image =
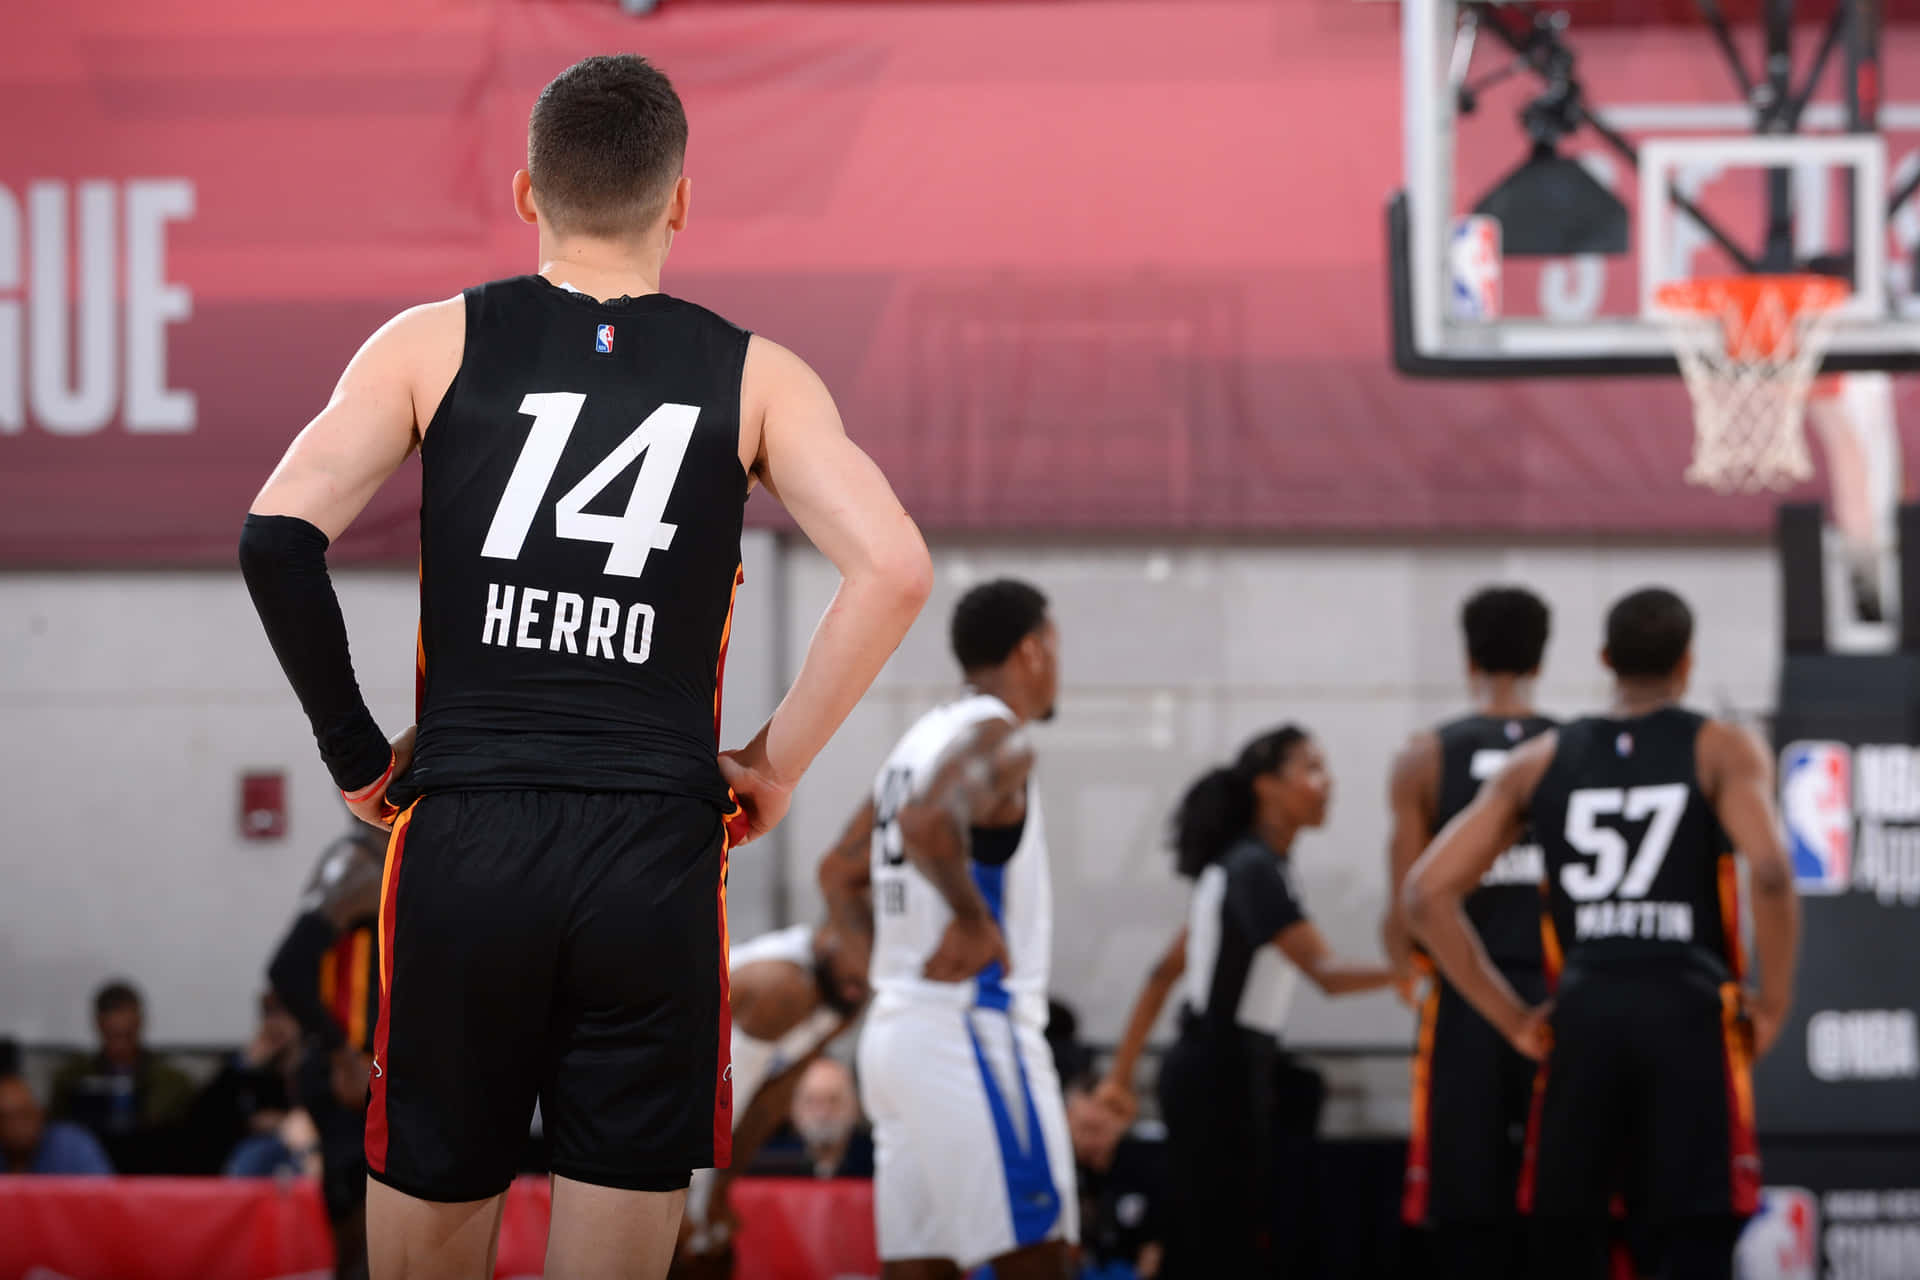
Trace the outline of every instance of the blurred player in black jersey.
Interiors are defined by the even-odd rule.
[[[1413,1074],[1410,1140],[1402,1209],[1408,1225],[1431,1228],[1432,1259],[1441,1274],[1498,1279],[1516,1274],[1523,1257],[1523,1234],[1515,1198],[1535,1064],[1514,1050],[1444,979],[1435,978],[1422,1004]],[[1382,927],[1387,953],[1401,976],[1432,968],[1425,956],[1416,954],[1398,894],[1407,872],[1432,838],[1469,803],[1515,748],[1553,726],[1533,706],[1534,688],[1549,632],[1549,608],[1523,587],[1492,587],[1474,594],[1461,610],[1473,712],[1410,738],[1395,760],[1391,779],[1390,906]],[[1528,839],[1504,851],[1466,901],[1466,910],[1494,962],[1523,1001],[1536,1004],[1547,996],[1541,949],[1543,863],[1540,849]]]
[[[302,894],[296,919],[276,950],[268,970],[273,989],[300,1026],[306,1038],[297,1077],[299,1098],[318,1134],[322,1166],[322,1193],[335,1243],[335,1280],[356,1280],[367,1275],[365,1212],[367,1173],[361,1139],[379,1004],[378,910],[385,839],[377,830],[353,818],[349,830],[324,850]]]
[[[1690,610],[1673,592],[1653,587],[1627,595],[1609,611],[1604,656],[1617,679],[1611,712],[1566,724],[1523,745],[1423,855],[1408,877],[1405,896],[1413,926],[1450,982],[1521,1052],[1540,1060],[1519,1204],[1534,1216],[1532,1274],[1557,1280],[1585,1280],[1606,1275],[1609,1201],[1617,1192],[1661,1259],[1661,1275],[1689,1280],[1729,1279],[1739,1229],[1755,1208],[1760,1174],[1752,1110],[1751,1061],[1773,1043],[1789,1009],[1798,928],[1797,901],[1774,806],[1770,754],[1747,730],[1679,707],[1692,667]],[[1545,958],[1558,983],[1552,1006],[1526,1000],[1494,963],[1465,906],[1466,898],[1530,823],[1546,859],[1551,919]],[[1743,991],[1736,855],[1749,861],[1760,972],[1758,991]]]
[[[659,288],[662,265],[689,212],[685,113],[667,77],[635,56],[591,57],[557,76],[532,108],[527,165],[511,182],[515,211],[538,230],[539,274],[493,282],[402,313],[371,337],[256,498],[241,540],[241,563],[257,609],[335,778],[356,814],[392,829],[380,905],[381,993],[366,1130],[369,1244],[375,1280],[470,1277],[489,1271],[500,1206],[538,1097],[556,1173],[547,1274],[570,1277],[658,1277],[667,1269],[691,1169],[727,1165],[730,1127],[724,882],[727,850],[774,827],[796,782],[896,647],[931,587],[925,544],[878,470],[847,438],[826,387],[797,356]],[[782,705],[742,750],[718,753],[719,688],[739,573],[743,507],[752,485],[763,482],[843,576]],[[324,554],[382,483],[419,447],[423,472],[418,724],[389,745],[360,696]]]

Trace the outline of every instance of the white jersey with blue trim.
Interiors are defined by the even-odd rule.
[[[1029,777],[1025,817],[1016,850],[1004,864],[972,863],[973,878],[1002,932],[1011,961],[1011,974],[994,963],[975,980],[953,983],[928,981],[921,974],[953,917],[944,898],[907,858],[897,814],[914,794],[928,784],[956,741],[988,719],[1018,721],[1010,709],[995,696],[975,695],[930,710],[898,742],[874,784],[875,822],[871,851],[875,929],[871,977],[877,1009],[905,1002],[1002,1009],[1023,1023],[1042,1030],[1047,1022],[1052,923],[1050,872],[1037,784]]]

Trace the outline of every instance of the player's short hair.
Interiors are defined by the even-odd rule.
[[[1475,667],[1491,674],[1523,675],[1539,670],[1550,629],[1550,610],[1542,599],[1526,588],[1515,586],[1492,586],[1476,592],[1463,605],[1460,618],[1470,660]]]
[[[998,579],[975,586],[965,593],[955,606],[950,627],[950,640],[953,653],[964,673],[979,671],[1002,664],[1025,638],[1041,629],[1047,620],[1048,602],[1044,594],[1027,582],[1013,579]]]
[[[127,1008],[140,1009],[143,1003],[140,993],[132,984],[123,980],[114,980],[103,985],[96,991],[93,1002],[96,1018],[116,1011]]]
[[[1648,587],[1632,592],[1615,603],[1608,613],[1605,639],[1608,662],[1615,674],[1624,678],[1665,676],[1671,674],[1690,650],[1694,624],[1691,608],[1674,592],[1663,587]]]
[[[547,222],[559,233],[611,237],[639,231],[658,217],[682,171],[689,129],[684,108],[667,75],[635,54],[589,56],[563,71],[544,88],[531,111],[528,129],[528,168],[536,201]]]

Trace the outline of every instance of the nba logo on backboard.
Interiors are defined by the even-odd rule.
[[[606,324],[600,324],[596,330],[595,346],[598,353],[607,354],[611,353],[613,346],[614,325]]]
[[[1852,840],[1851,758],[1849,747],[1835,742],[1800,741],[1789,744],[1782,752],[1780,772],[1781,809],[1797,884],[1802,893],[1842,893],[1850,887]]]
[[[1455,219],[1449,240],[1448,257],[1450,318],[1459,321],[1490,321],[1499,319],[1502,302],[1502,245],[1500,224],[1497,219],[1483,215],[1473,215]]]
[[[1818,1280],[1817,1203],[1813,1193],[1803,1188],[1763,1188],[1757,1214],[1750,1220],[1741,1237],[1735,1259],[1738,1280]]]

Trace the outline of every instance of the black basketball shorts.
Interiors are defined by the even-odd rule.
[[[1538,1076],[1521,1187],[1521,1208],[1541,1218],[1604,1219],[1615,1193],[1623,1197],[1628,1213],[1651,1223],[1706,1216],[1751,1215],[1756,1207],[1761,1172],[1753,1118],[1751,1033],[1737,987],[1701,973],[1581,972],[1570,969],[1559,986],[1552,1022],[1553,1047]]]
[[[1435,975],[1422,1008],[1413,1072],[1413,1109],[1401,1216],[1409,1225],[1496,1221],[1517,1215],[1516,1198],[1536,1065],[1518,1052],[1450,985]],[[1504,971],[1519,996],[1530,1005],[1546,999],[1547,982],[1538,968]]]
[[[654,1192],[685,1187],[693,1168],[727,1164],[731,1133],[724,834],[719,810],[700,800],[651,794],[503,791],[430,793],[399,817],[390,842],[380,907],[382,989],[366,1133],[370,1176],[408,1195],[444,1203],[485,1199],[505,1190],[515,1173],[538,1099],[555,1174],[597,1185]]]

